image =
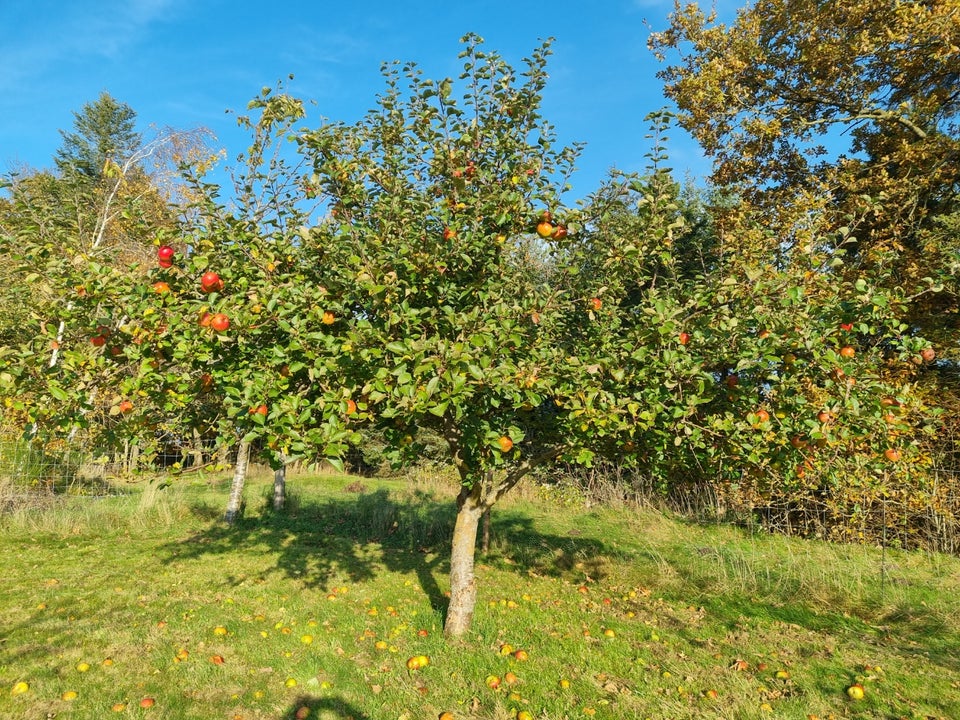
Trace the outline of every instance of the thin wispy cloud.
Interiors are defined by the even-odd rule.
[[[137,45],[147,40],[151,25],[168,19],[182,0],[131,0],[123,3],[105,2],[84,3],[40,2],[14,7],[10,2],[0,13],[0,63],[5,70],[0,75],[0,94],[30,92],[31,87],[92,58],[116,60],[130,54]],[[37,15],[45,19],[41,24],[35,21]]]

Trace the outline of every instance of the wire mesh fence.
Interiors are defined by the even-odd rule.
[[[566,467],[551,475],[550,482],[564,481],[577,486],[588,500],[599,502],[628,502],[659,507],[699,521],[735,524],[755,532],[766,532],[841,542],[877,544],[893,548],[916,549],[960,555],[960,471],[932,469],[926,503],[915,495],[856,497],[772,497],[735,495],[726,488],[706,482],[676,482],[667,491],[652,479],[631,472],[611,463],[590,469]],[[101,496],[123,492],[124,481],[137,473],[165,474],[226,469],[234,462],[227,447],[208,444],[186,446],[176,442],[158,443],[148,452],[133,442],[110,448],[91,448],[78,443],[43,445],[33,442],[0,439],[0,512],[55,496]]]
[[[960,555],[960,471],[930,468],[925,492],[921,494],[909,492],[859,494],[842,487],[832,494],[776,495],[757,492],[745,486],[734,490],[729,485],[710,482],[701,478],[675,482],[665,489],[657,479],[611,464],[602,464],[590,469],[567,467],[564,472],[589,497],[601,502],[625,502],[652,506],[701,522],[736,525],[756,533],[771,533],[845,543],[863,543],[886,547]]]

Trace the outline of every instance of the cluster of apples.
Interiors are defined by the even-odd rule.
[[[208,327],[218,333],[222,333],[228,330],[230,326],[230,319],[226,314],[204,312],[199,320],[201,327]],[[200,288],[205,293],[222,292],[225,286],[223,279],[214,271],[207,271],[200,277]],[[165,270],[173,267],[176,251],[172,246],[164,245],[157,250],[158,265]],[[165,294],[170,292],[170,287],[168,283],[163,281],[158,281],[153,284],[153,290],[159,294]]]

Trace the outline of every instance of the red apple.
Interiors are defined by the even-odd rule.
[[[681,332],[679,335],[678,340],[681,345],[685,345],[689,343],[690,339],[690,335],[686,332]]]
[[[266,404],[262,404],[252,408],[249,411],[250,414],[258,414],[264,416],[268,415],[268,408]]]
[[[449,227],[445,227],[442,236],[445,241],[448,241],[456,238],[457,234],[456,230]]]
[[[106,341],[106,337],[102,335],[98,335],[91,337],[90,342],[96,347],[101,347],[105,345]]]
[[[599,311],[602,306],[602,302],[600,298],[595,297],[590,299],[589,303],[590,307],[593,311]]]
[[[216,272],[208,271],[201,278],[201,288],[203,292],[208,293],[222,291],[224,287],[224,283],[220,277]]]
[[[132,411],[134,406],[132,402],[128,400],[123,400],[118,404],[118,408],[121,413],[126,414]]]
[[[157,257],[159,261],[172,261],[173,258],[176,252],[174,248],[168,245],[164,245],[159,247],[157,251]]]
[[[928,363],[933,361],[937,355],[935,351],[932,347],[928,347],[921,350],[920,355],[923,361]]]
[[[230,320],[224,313],[215,313],[210,319],[210,327],[218,333],[225,332],[230,326]]]

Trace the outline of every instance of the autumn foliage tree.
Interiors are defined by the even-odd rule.
[[[728,232],[743,239],[754,208],[778,229],[771,251],[782,258],[806,252],[829,239],[831,252],[846,259],[846,275],[865,273],[889,287],[906,287],[912,300],[903,307],[905,319],[949,347],[955,337],[957,308],[956,266],[958,247],[954,226],[960,180],[960,136],[957,122],[960,109],[960,17],[953,2],[817,1],[760,0],[740,10],[731,25],[722,24],[693,4],[676,6],[668,29],[651,35],[652,50],[669,63],[661,73],[667,94],[680,108],[679,123],[695,137],[714,162],[713,183],[736,191],[744,202],[725,218]]]

